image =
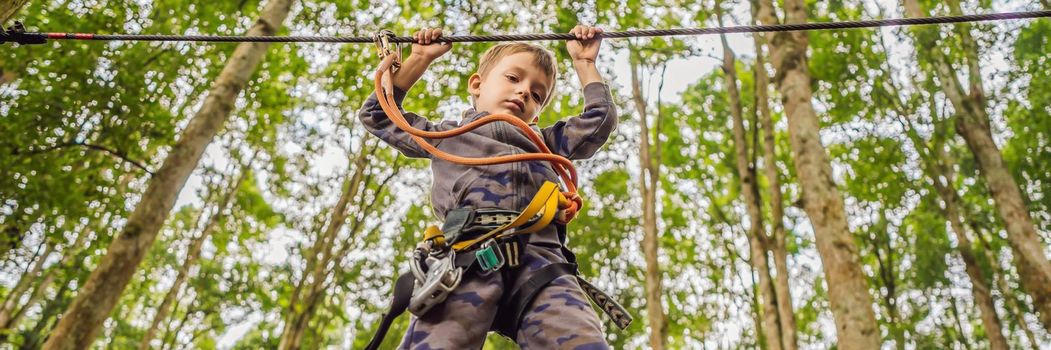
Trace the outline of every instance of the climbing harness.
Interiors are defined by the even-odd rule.
[[[1020,19],[1051,17],[1051,9],[1037,11],[994,13],[987,14],[925,17],[835,22],[815,22],[807,23],[700,28],[685,28],[650,30],[638,30],[618,32],[605,32],[598,36],[605,39],[616,38],[720,34],[737,33],[800,31],[921,25]],[[58,33],[21,32],[11,36],[0,30],[0,45],[4,42],[17,42],[24,45],[31,44],[40,44],[49,39],[58,40],[125,41],[189,41],[212,42],[299,42],[322,43],[373,43],[373,37],[294,36],[217,36],[195,35],[161,35]],[[575,35],[566,33],[547,33],[541,34],[444,36],[432,42],[536,41],[553,40],[576,40]],[[414,43],[413,37],[390,37],[392,43]]]
[[[486,275],[518,267],[528,242],[527,235],[537,232],[554,223],[558,229],[560,241],[565,242],[565,225],[574,218],[584,202],[576,192],[577,174],[571,161],[551,152],[538,134],[519,118],[506,114],[491,114],[452,130],[436,132],[416,129],[407,122],[394,101],[392,76],[400,58],[391,48],[393,33],[384,29],[373,37],[382,59],[375,75],[376,96],[381,108],[397,127],[408,134],[423,149],[442,160],[465,165],[486,165],[538,160],[550,162],[566,190],[546,180],[522,212],[487,208],[462,207],[448,211],[442,228],[428,227],[413,252],[409,271],[397,279],[390,310],[384,315],[376,334],[366,349],[377,349],[395,318],[406,310],[419,317],[441,304],[463,279],[468,270],[477,265],[478,274]],[[581,278],[577,272],[574,255],[563,245],[559,246],[569,263],[551,264],[539,270],[521,287],[506,294],[512,316],[503,318],[498,326],[512,338],[525,309],[544,286],[560,276],[575,276],[588,296],[608,314],[621,329],[626,328],[632,319],[627,311],[606,294]],[[453,137],[468,132],[485,124],[498,121],[509,123],[521,130],[542,152],[483,158],[467,158],[443,152],[424,140]]]

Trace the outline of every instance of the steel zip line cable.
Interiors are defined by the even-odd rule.
[[[730,33],[779,32],[884,27],[1008,20],[1051,17],[1051,10],[1013,12],[971,15],[950,16],[834,22],[766,25],[756,25],[725,27],[666,29],[650,30],[634,30],[618,32],[606,32],[601,34],[601,38],[619,38],[665,36],[702,35]],[[45,43],[47,39],[56,40],[127,41],[188,41],[211,42],[264,42],[327,43],[374,43],[374,37],[300,36],[217,36],[195,35],[143,35],[121,34],[54,33],[25,32],[23,24],[16,22],[14,26],[0,33],[0,42],[16,42],[24,45]],[[575,36],[568,33],[548,33],[541,34],[479,35],[445,36],[432,41],[436,42],[534,41],[575,40]],[[410,43],[415,40],[411,37],[393,37],[388,40],[393,43]]]

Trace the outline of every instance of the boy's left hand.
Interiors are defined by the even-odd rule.
[[[421,56],[429,61],[433,61],[450,51],[451,47],[451,43],[437,43],[433,41],[442,37],[444,32],[439,28],[423,28],[413,34],[414,41],[411,47],[411,54]]]
[[[584,61],[594,63],[597,58],[599,49],[601,45],[601,36],[599,36],[604,30],[600,28],[577,24],[570,32],[576,36],[577,40],[572,40],[567,42],[567,50],[573,61]]]

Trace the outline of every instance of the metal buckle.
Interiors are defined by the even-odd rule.
[[[504,266],[505,260],[499,246],[494,239],[490,239],[485,242],[475,251],[475,255],[481,269],[486,272],[492,272],[497,270]]]
[[[463,269],[455,266],[455,252],[450,250],[442,257],[426,257],[429,268],[421,281],[417,272],[419,261],[413,261],[413,272],[417,278],[408,309],[414,315],[421,317],[435,306],[443,302],[452,291],[460,284],[463,273]]]

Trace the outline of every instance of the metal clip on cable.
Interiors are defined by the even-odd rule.
[[[400,67],[401,59],[401,49],[397,43],[393,43],[393,40],[396,36],[394,32],[387,29],[383,29],[373,34],[373,39],[378,51],[381,60],[390,55],[395,55],[396,57],[393,66],[394,70]]]
[[[390,56],[394,57],[392,62],[390,68],[382,72],[381,85],[384,90],[383,93],[389,94],[393,94],[393,81],[392,74],[400,67],[401,59],[401,51],[397,44],[391,44],[395,35],[392,30],[383,29],[373,34],[373,39],[378,51],[381,60],[385,59]]]
[[[16,21],[12,26],[6,29],[0,28],[0,44],[8,42],[17,43],[21,45],[36,45],[45,43],[47,37],[38,33],[26,33],[23,23]]]

